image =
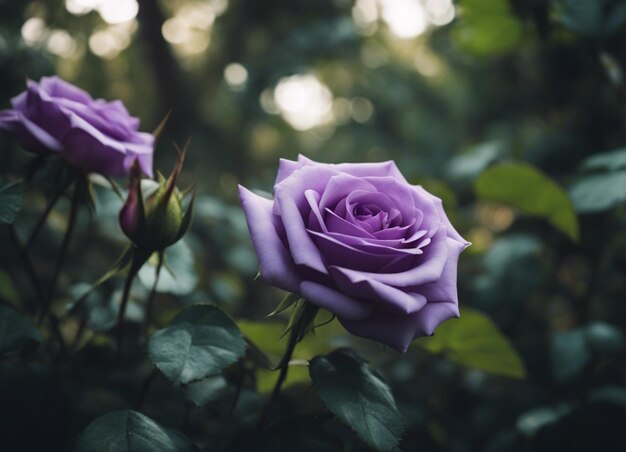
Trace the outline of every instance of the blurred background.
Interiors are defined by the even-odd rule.
[[[155,167],[167,175],[175,159],[173,141],[181,144],[192,138],[181,186],[199,183],[195,221],[184,241],[168,250],[169,268],[159,285],[157,322],[163,325],[184,305],[199,301],[216,303],[236,318],[242,330],[278,356],[284,345],[275,340],[282,330],[259,323],[283,295],[255,278],[257,265],[236,195],[236,184],[271,192],[279,158],[295,159],[299,153],[323,162],[395,160],[407,179],[441,196],[454,225],[474,245],[461,257],[459,275],[460,305],[487,313],[516,349],[527,371],[522,379],[459,364],[415,345],[403,356],[375,344],[347,337],[335,322],[303,345],[302,357],[340,345],[358,347],[388,378],[408,426],[400,449],[425,451],[626,450],[626,373],[624,330],[626,323],[626,183],[622,172],[626,158],[590,165],[590,157],[626,146],[626,97],[622,69],[626,56],[626,1],[619,0],[81,0],[0,1],[0,108],[8,108],[10,98],[24,89],[24,79],[56,74],[103,99],[122,99],[132,114],[141,118],[142,130],[152,131],[170,110],[172,114],[156,151]],[[140,381],[146,365],[137,364],[136,374],[116,375],[98,367],[98,352],[114,322],[121,281],[103,288],[84,310],[92,339],[82,357],[83,378],[77,383],[35,368],[5,369],[0,376],[0,434],[12,444],[27,440],[34,450],[63,450],[95,415],[125,405],[124,392],[111,389],[110,381]],[[580,240],[575,242],[543,220],[475,195],[474,182],[488,166],[505,161],[525,162],[546,174],[571,195],[582,190],[588,197],[572,197],[580,225]],[[69,304],[81,284],[92,283],[115,261],[125,242],[116,221],[121,202],[109,189],[97,188],[97,213],[81,217],[80,233],[62,282]],[[61,202],[33,251],[43,276],[49,273],[65,226],[67,206]],[[190,435],[206,446],[223,444],[218,395],[215,402],[192,412]],[[32,298],[14,265],[15,253],[4,235],[0,244],[0,285],[3,298]],[[156,419],[177,424],[182,410],[166,380],[160,376],[145,409]],[[54,180],[42,175],[28,192],[18,229],[27,231],[53,191]],[[30,157],[11,140],[0,136],[0,176],[17,175]],[[143,300],[153,277],[153,267],[142,270],[129,316],[140,320]],[[250,387],[240,407],[242,418],[260,404],[260,395]],[[295,372],[286,391],[305,391],[307,375]],[[365,450],[365,446],[336,426],[347,450]],[[270,376],[255,383],[262,394],[273,384]]]

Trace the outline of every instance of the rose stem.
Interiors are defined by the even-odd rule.
[[[242,364],[238,364],[238,369],[239,373],[237,377],[236,384],[236,388],[234,396],[231,404],[230,413],[230,417],[233,418],[233,417],[243,389],[243,385],[246,374],[246,368]]]
[[[305,330],[309,323],[317,312],[317,308],[305,301],[303,301],[305,304],[304,308],[290,332],[289,341],[284,355],[278,365],[280,372],[267,405],[257,425],[259,429],[263,427],[267,421],[276,402],[283,384],[286,379],[290,362],[297,343],[304,337]]]
[[[40,217],[32,231],[25,245],[25,249],[28,251],[30,249],[44,225],[49,215],[56,204],[60,198],[65,192],[71,181],[68,181],[68,183],[64,184],[61,189],[57,192],[47,205],[43,213]]]
[[[146,304],[146,308],[144,322],[145,334],[147,338],[152,321],[154,302],[156,295],[157,286],[159,279],[161,270],[164,260],[164,251],[160,251],[158,254],[158,261],[155,272],[155,279],[153,284]]]
[[[144,380],[141,387],[139,395],[134,405],[133,409],[136,411],[140,411],[142,407],[149,389],[157,373],[157,368],[154,366],[150,373]]]
[[[117,326],[117,342],[116,361],[119,361],[120,356],[124,338],[124,319],[127,306],[129,299],[132,283],[137,271],[131,266],[127,274],[124,285],[121,303],[120,308],[118,315]]]
[[[28,275],[35,290],[40,303],[44,297],[42,288],[33,263],[21,242],[20,238],[15,230],[15,227],[12,223],[9,228],[10,237],[16,248]],[[49,319],[50,326],[59,344],[61,353],[64,355],[66,351],[66,346],[62,335],[59,329],[57,318],[50,316]]]
[[[48,314],[53,298],[55,294],[59,276],[66,256],[76,223],[83,184],[87,181],[81,177],[76,181],[73,195],[71,201],[68,223],[61,247],[54,269],[52,278],[47,295],[43,302],[38,320],[38,323],[41,324],[43,320]]]
[[[124,318],[130,296],[130,290],[134,279],[140,269],[150,256],[152,254],[145,250],[135,247],[133,250],[133,257],[125,280],[121,302],[117,322],[117,342],[116,361],[119,361],[123,344],[124,336]]]

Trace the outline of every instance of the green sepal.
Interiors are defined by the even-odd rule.
[[[272,317],[282,312],[301,299],[301,295],[293,293],[288,293],[274,310],[265,317]]]

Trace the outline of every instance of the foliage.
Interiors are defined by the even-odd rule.
[[[453,360],[469,367],[483,370],[491,374],[520,378],[525,378],[525,370],[521,359],[508,340],[488,318],[479,312],[467,308],[462,311],[461,319],[449,321],[438,329],[435,337],[419,342],[423,347],[434,353],[445,353]]]
[[[72,182],[60,161],[25,152],[7,135],[0,138],[0,451],[126,450],[287,450],[552,451],[625,450],[626,376],[626,147],[624,65],[626,61],[626,0],[457,0],[451,16],[444,0],[346,0],[247,2],[240,0],[148,0],[138,2],[137,17],[116,23],[106,4],[133,6],[134,2],[0,1],[0,110],[24,87],[24,78],[56,74],[89,91],[95,98],[120,99],[141,121],[141,130],[152,130],[172,111],[155,153],[155,170],[171,169],[176,159],[175,146],[191,138],[179,186],[197,186],[193,221],[181,242],[148,257],[132,279],[133,251],[117,223],[129,182],[89,176],[77,197],[79,208],[72,222]],[[461,317],[442,324],[431,338],[418,338],[404,355],[346,333],[340,322],[321,311],[287,363],[281,362],[290,336],[282,336],[298,299],[255,279],[258,269],[237,195],[237,183],[269,193],[279,157],[294,158],[299,152],[323,162],[394,160],[408,179],[441,197],[453,226],[473,244],[461,257],[457,278]],[[280,374],[281,364],[289,370],[265,422],[261,422]],[[407,3],[424,6],[394,13],[393,6]],[[70,223],[74,229],[65,253],[61,252]]]

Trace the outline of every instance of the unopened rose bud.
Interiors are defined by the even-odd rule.
[[[184,206],[184,199],[188,191],[182,193],[176,186],[176,180],[181,171],[184,159],[184,152],[180,152],[174,169],[168,179],[158,173],[157,189],[144,196],[141,181],[141,171],[138,164],[134,164],[132,169],[127,200],[120,213],[119,219],[121,227],[126,236],[138,246],[149,251],[160,251],[177,242],[187,232],[191,219],[194,199],[192,198],[186,210]]]

